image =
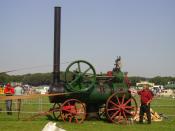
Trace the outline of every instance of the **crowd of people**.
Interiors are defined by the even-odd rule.
[[[4,94],[7,96],[11,96],[16,95],[16,96],[23,95],[24,91],[21,85],[20,84],[16,84],[16,86],[14,87],[9,83],[7,84],[6,85],[4,90]],[[12,115],[12,100],[6,100],[6,110],[8,115]],[[21,102],[21,99],[18,99],[16,103],[16,108],[18,111],[20,107],[19,106]]]

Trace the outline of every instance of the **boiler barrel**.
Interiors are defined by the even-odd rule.
[[[128,87],[123,83],[119,83],[121,84],[114,84],[114,87],[112,87],[107,84],[101,86],[99,85],[95,86],[91,92],[89,94],[87,103],[102,103],[100,104],[106,103],[107,99],[115,92],[117,92],[119,93],[119,97],[120,97],[120,93],[119,92],[126,92],[128,91]],[[130,96],[129,94],[128,92],[128,96]],[[127,99],[127,94],[126,97]]]

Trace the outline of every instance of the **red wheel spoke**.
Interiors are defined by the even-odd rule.
[[[120,111],[121,114],[120,110],[119,110],[113,114],[111,118],[112,119],[117,116],[117,115]]]
[[[129,99],[123,104],[127,105],[130,101],[131,103],[132,98]]]
[[[119,106],[120,104],[120,102],[118,96],[116,96]]]
[[[66,121],[66,117],[65,114],[62,114],[62,117],[63,121]]]
[[[70,109],[63,109],[65,108],[61,109],[64,111],[71,112]]]
[[[71,110],[69,109],[61,109],[64,111],[70,112],[71,114]]]
[[[69,121],[71,124],[72,120],[72,116],[69,117]]]
[[[118,118],[118,122],[120,122],[121,118],[121,111]]]
[[[128,120],[124,111],[122,111],[124,117],[126,121]]]
[[[112,109],[107,109],[107,111],[112,111],[120,109],[118,108],[110,108]]]
[[[125,109],[124,111],[129,114],[132,115],[133,115],[131,112]]]
[[[125,106],[125,109],[134,109],[136,107],[132,106]]]
[[[125,93],[122,98],[122,104],[124,104]]]
[[[77,107],[75,102],[74,108],[75,106],[75,113],[78,114],[77,111]]]
[[[78,118],[75,118],[76,123],[79,123]]]
[[[74,114],[74,112],[73,112],[69,109],[63,109],[61,110],[65,111],[69,113],[73,113]]]
[[[119,105],[118,105],[111,100],[108,102],[114,105],[114,106],[119,107]]]

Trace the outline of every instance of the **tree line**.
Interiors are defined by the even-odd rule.
[[[1,73],[0,76],[0,82],[1,84],[5,84],[9,82],[22,82],[23,84],[38,85],[42,85],[46,84],[49,85],[51,84],[53,80],[52,81],[53,77],[52,79],[52,73],[37,73],[33,74],[17,75],[9,75],[5,73]],[[155,83],[157,85],[165,85],[170,81],[174,81],[175,83],[175,77],[164,77],[158,76],[151,78],[140,77],[136,76],[137,77],[129,77],[130,82],[131,80],[131,85],[134,86],[136,86],[136,83],[142,81],[146,81],[144,80]],[[64,72],[61,72],[60,74],[60,78],[63,82],[64,80]]]
[[[175,82],[175,77],[170,77],[172,76],[166,77],[157,76],[152,78],[138,77],[129,77],[129,78],[131,82],[132,86],[136,86],[136,82],[137,83],[141,81],[146,81],[154,83],[156,85],[167,85],[169,81],[170,82]]]

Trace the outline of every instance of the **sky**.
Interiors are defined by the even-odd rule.
[[[62,10],[61,23],[61,69],[63,72],[72,61],[81,59],[90,62],[94,67],[97,73],[102,72],[104,73],[113,69],[115,60],[118,56],[122,56],[122,70],[127,71],[129,76],[141,76],[145,77],[166,76],[175,76],[175,23],[175,0],[0,0],[0,72],[17,69],[17,71],[8,74],[15,74],[38,73],[52,72],[53,68],[54,20],[54,6],[61,6]]]

